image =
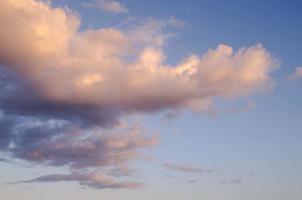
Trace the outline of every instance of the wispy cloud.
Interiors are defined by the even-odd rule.
[[[223,180],[220,182],[223,184],[241,184],[243,180],[242,178],[235,178],[237,179]]]
[[[88,7],[97,8],[103,11],[113,13],[126,13],[130,11],[123,5],[119,2],[115,0],[96,0],[90,3],[83,3],[83,6]]]
[[[183,28],[187,26],[188,24],[184,21],[177,18],[173,16],[171,16],[167,21],[168,24],[173,27],[178,28]]]
[[[136,170],[129,168],[129,166],[127,165],[120,165],[122,166],[117,166],[117,167],[110,170],[108,174],[109,174],[115,177],[131,176],[134,176],[136,174]]]
[[[183,172],[190,173],[197,173],[204,172],[204,170],[198,167],[189,166],[185,165],[180,165],[168,163],[164,163],[163,166],[171,170]]]
[[[302,77],[302,67],[296,67],[294,73],[288,77],[293,80],[297,79],[301,79]]]
[[[90,188],[99,189],[113,188],[114,189],[135,189],[143,186],[143,184],[142,183],[132,182],[118,182],[111,178],[97,173],[82,174],[80,173],[73,173],[71,174],[54,174],[42,176],[29,180],[12,183],[13,184],[29,183],[38,182],[77,182],[81,185],[86,186]]]
[[[187,183],[189,183],[193,184],[197,183],[197,180],[193,179],[192,180],[188,180]]]

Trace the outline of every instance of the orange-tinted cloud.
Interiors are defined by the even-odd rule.
[[[130,30],[120,30],[112,28],[78,31],[80,21],[77,16],[66,10],[58,8],[55,9],[46,4],[29,0],[24,1],[1,1],[1,28],[0,55],[1,61],[6,67],[15,71],[22,77],[29,80],[40,89],[40,93],[47,98],[65,103],[80,104],[87,104],[100,106],[117,107],[123,110],[138,111],[159,110],[163,108],[184,107],[196,107],[201,106],[213,97],[244,96],[270,87],[272,83],[269,73],[276,64],[270,55],[260,44],[234,52],[232,48],[226,45],[219,45],[216,49],[210,50],[203,56],[193,55],[183,60],[180,64],[173,66],[166,65],[163,44],[165,37],[157,23],[152,20],[141,26]]]

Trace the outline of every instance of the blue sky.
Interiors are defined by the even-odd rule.
[[[302,196],[301,188],[302,118],[302,78],[297,69],[302,65],[301,54],[302,50],[301,1],[241,1],[237,0],[223,1],[166,0],[144,1],[133,0],[113,1],[52,0],[50,4],[40,3],[50,9],[59,8],[66,13],[72,12],[72,17],[81,22],[76,31],[68,27],[75,36],[70,39],[72,53],[65,55],[55,46],[54,53],[48,54],[52,49],[51,43],[57,43],[61,47],[61,38],[52,38],[53,32],[41,32],[47,40],[47,51],[35,55],[35,43],[39,38],[32,37],[23,30],[28,20],[32,20],[31,26],[43,22],[52,31],[59,22],[47,18],[58,13],[52,12],[48,15],[42,13],[43,7],[37,6],[34,12],[20,4],[25,14],[45,17],[45,21],[38,21],[7,9],[0,22],[1,29],[8,30],[7,16],[13,17],[12,26],[19,30],[10,37],[21,38],[12,43],[5,35],[10,32],[0,31],[0,43],[1,84],[5,88],[8,84],[23,81],[29,86],[20,89],[20,94],[31,96],[24,102],[33,102],[34,110],[22,101],[13,101],[21,96],[13,95],[12,100],[15,104],[6,101],[6,90],[1,91],[0,117],[0,144],[6,145],[5,140],[11,126],[16,130],[9,138],[21,135],[19,140],[12,139],[7,147],[0,148],[1,156],[6,160],[0,163],[0,199],[34,199],[56,200],[104,199],[111,200],[124,199],[165,200],[169,199],[242,200],[299,200]],[[238,69],[249,67],[255,57],[249,58],[247,53],[240,54],[235,62],[230,57],[229,68],[216,68],[220,61],[203,71],[202,81],[222,70],[232,70],[225,79],[212,82],[202,82],[197,91],[215,87],[214,94],[207,98],[192,89],[193,96],[187,97],[186,91],[174,105],[176,94],[193,88],[193,84],[178,85],[178,79],[167,80],[159,76],[142,86],[144,93],[140,89],[120,86],[126,92],[121,95],[115,93],[115,85],[123,76],[107,70],[99,72],[111,77],[113,82],[104,82],[104,86],[79,89],[83,86],[74,86],[66,82],[79,74],[88,73],[81,83],[90,85],[107,78],[100,76],[89,76],[100,64],[114,67],[120,60],[107,60],[107,50],[130,59],[143,54],[146,49],[152,52],[147,55],[160,60],[137,61],[136,67],[144,66],[147,74],[150,65],[156,65],[155,71],[167,67],[180,68],[192,54],[199,56],[201,70],[216,57],[206,57],[209,48],[219,53],[219,44],[226,45],[224,50],[231,47],[235,53],[240,49],[244,48],[270,55],[265,59],[277,62],[260,65],[250,76],[260,76],[252,83],[237,78]],[[95,151],[73,147],[79,143],[69,143],[73,138],[80,139],[81,133],[88,137],[101,130],[100,140],[110,146],[94,150],[100,152],[89,165],[82,159]],[[85,67],[69,71],[68,60],[71,56],[88,58],[89,66],[82,60],[77,61]],[[191,109],[189,102],[197,98],[205,108],[200,110]],[[120,176],[110,174],[110,169],[125,170],[131,174]],[[95,109],[106,114],[99,119],[84,109]],[[49,147],[40,137],[43,131],[52,136]],[[134,133],[113,137],[109,135],[124,130],[125,126]],[[115,151],[131,154],[124,157],[111,157]],[[236,86],[226,87],[227,92],[219,89],[233,80]],[[97,137],[87,141],[89,145],[98,145]],[[13,74],[11,82],[6,81],[6,70]],[[99,51],[104,55],[99,61],[93,54]],[[51,151],[57,145],[63,145],[63,151]],[[99,173],[107,178],[95,180],[95,173]],[[30,48],[22,47],[24,41],[31,41]],[[128,48],[128,42],[133,42],[137,49]],[[94,49],[94,42],[106,45]],[[33,66],[45,66],[42,73]],[[115,7],[105,7],[108,3],[116,2]],[[4,0],[3,7],[14,8]],[[34,149],[41,144],[46,145],[44,149]],[[134,67],[133,63],[125,62],[128,68]],[[118,164],[108,164],[103,157]],[[58,69],[46,68],[58,64]],[[48,73],[50,78],[45,78],[43,73]],[[42,153],[37,156],[32,149]],[[14,51],[10,51],[6,45],[10,45]],[[105,29],[104,33],[93,33]],[[56,110],[49,111],[47,105]],[[56,131],[62,131],[62,135],[57,135]],[[81,36],[90,30],[91,34]],[[260,43],[262,47],[252,48]],[[81,151],[88,153],[82,157]],[[56,155],[65,153],[66,157]],[[153,34],[153,28],[159,31]],[[49,125],[53,119],[55,125]],[[58,178],[51,175],[63,175]],[[208,99],[212,105],[207,106]],[[32,93],[27,90],[38,90]],[[123,125],[114,122],[119,120]],[[36,126],[40,129],[29,129]],[[66,34],[64,29],[60,35]],[[23,0],[27,3],[32,0]],[[90,66],[94,67],[85,71]]]

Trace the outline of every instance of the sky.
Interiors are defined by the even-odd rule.
[[[152,1],[132,0],[0,0],[0,196],[2,200],[80,200],[85,199],[130,200],[201,200],[300,200],[302,196],[302,158],[302,107],[302,24],[301,1],[219,0],[156,0]]]

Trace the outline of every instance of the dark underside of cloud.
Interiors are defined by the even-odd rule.
[[[138,151],[141,148],[151,147],[157,143],[157,138],[144,136],[141,133],[141,129],[135,125],[133,126],[121,127],[118,121],[119,113],[112,109],[96,107],[88,105],[75,105],[51,101],[44,98],[34,90],[34,88],[24,81],[17,78],[17,76],[2,67],[0,73],[0,111],[0,150],[12,158],[16,158],[38,164],[44,164],[52,166],[68,166],[73,170],[79,170],[78,174],[56,175],[51,175],[43,176],[27,181],[21,181],[17,183],[46,182],[75,181],[82,185],[97,189],[114,188],[121,188],[134,189],[142,186],[144,184],[128,181],[119,182],[112,177],[131,176],[134,170],[127,167],[128,161],[144,158]],[[97,170],[92,173],[81,173],[81,170],[87,168],[99,168],[101,167],[108,168],[108,172],[97,173]],[[0,158],[2,162],[9,162],[9,160]],[[106,173],[112,176],[106,176]]]

